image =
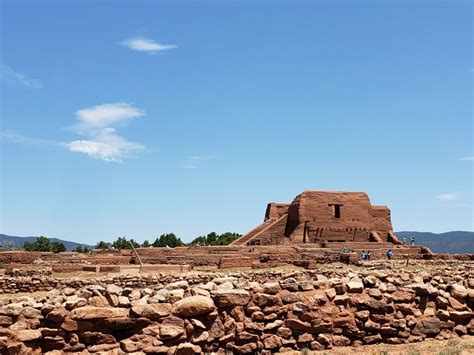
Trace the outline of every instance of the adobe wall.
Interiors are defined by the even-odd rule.
[[[366,241],[368,232],[374,229],[375,225],[372,215],[372,207],[366,193],[360,192],[334,192],[312,191],[305,191],[292,202],[295,207],[296,213],[288,216],[288,223],[291,227],[286,229],[286,236],[296,243],[303,243],[304,226],[305,220],[308,228],[316,233],[319,228],[319,235],[315,235],[316,240],[311,242],[317,242],[318,239],[325,240],[332,234],[335,240],[360,241]],[[339,205],[340,213],[340,218],[335,218],[334,205]]]
[[[388,238],[389,233],[393,232],[390,215],[390,209],[385,206],[372,206],[367,194],[362,192],[305,191],[293,199],[290,205],[271,203],[266,207],[265,222],[286,216],[285,224],[279,223],[270,229],[254,236],[249,233],[241,238],[241,244],[249,243],[256,238],[262,243],[267,241],[271,236],[279,235],[286,236],[286,240],[294,244],[309,243],[342,242],[364,242],[368,241],[372,232],[376,232],[380,238],[376,241],[387,242],[393,242],[394,238]],[[238,245],[240,240],[236,240],[233,245]]]
[[[286,203],[269,203],[266,210],[265,217],[265,221],[268,220],[276,220],[288,213],[288,209],[290,204]]]

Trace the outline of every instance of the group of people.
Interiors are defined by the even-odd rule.
[[[370,251],[368,251],[362,250],[360,256],[361,260],[363,260],[370,261],[371,255]]]

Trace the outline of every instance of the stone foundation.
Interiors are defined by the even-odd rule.
[[[308,349],[319,350],[342,346],[383,343],[397,344],[415,342],[428,338],[447,339],[474,334],[474,275],[471,262],[461,265],[433,265],[427,262],[425,272],[379,270],[384,265],[362,270],[326,270],[279,272],[274,271],[178,275],[126,276],[66,280],[46,279],[42,283],[50,282],[51,290],[44,297],[21,297],[13,302],[0,303],[0,353],[25,354],[76,352],[93,353],[109,351],[113,354],[131,353],[144,354],[197,354],[203,352],[266,353]],[[3,290],[7,279],[12,282],[21,278],[0,278]]]

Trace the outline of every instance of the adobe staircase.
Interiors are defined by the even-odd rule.
[[[245,235],[229,244],[230,246],[241,245],[246,245],[246,243],[255,238],[273,226],[287,217],[287,215],[285,214],[276,220],[269,220],[256,227],[247,233]]]

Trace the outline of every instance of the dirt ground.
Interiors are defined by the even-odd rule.
[[[474,354],[474,336],[467,336],[465,337],[441,341],[435,340],[426,340],[422,342],[416,343],[397,345],[392,345],[382,344],[363,346],[355,348],[353,347],[341,347],[330,350],[314,352],[308,351],[306,354],[325,355],[343,355],[347,354],[356,355],[356,354],[363,355],[426,355],[430,354],[443,355],[461,355]],[[302,354],[305,354],[303,350]]]

